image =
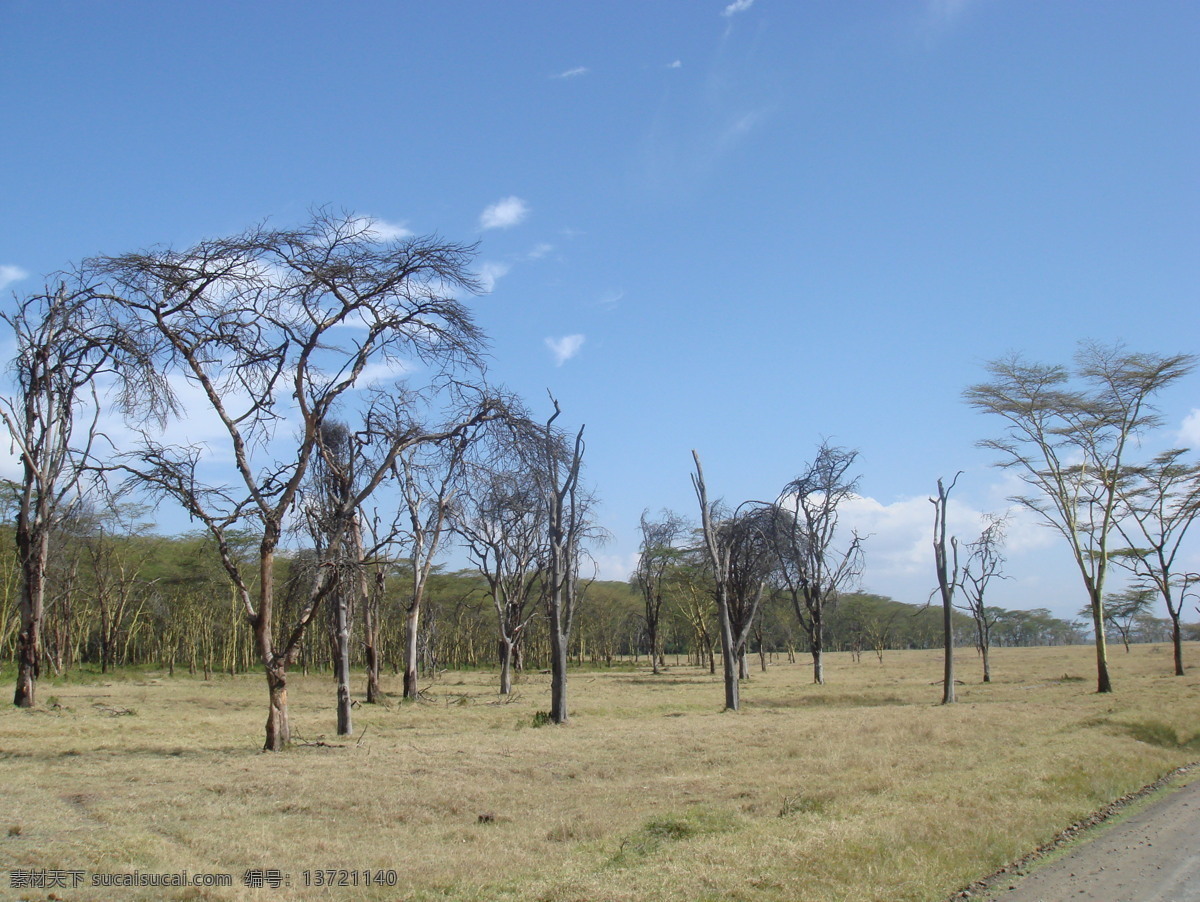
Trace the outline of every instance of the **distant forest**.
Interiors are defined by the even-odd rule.
[[[133,664],[202,674],[246,672],[258,666],[252,633],[209,536],[160,537],[129,526],[130,517],[77,517],[56,532],[49,564],[45,630],[45,659],[56,675],[84,665],[104,670]],[[421,677],[431,679],[438,670],[491,667],[498,665],[495,608],[484,579],[476,571],[437,572],[431,577],[417,635]],[[872,656],[894,649],[939,647],[942,641],[940,608],[909,605],[880,595],[854,592],[840,595],[825,621],[826,649]],[[645,660],[648,648],[641,595],[630,583],[597,580],[582,586],[570,657],[576,665],[610,666]],[[711,667],[720,655],[711,590],[699,569],[681,570],[668,586],[659,635],[667,665],[677,660]],[[1067,644],[1088,641],[1087,625],[1058,619],[1045,609],[996,611],[993,646]],[[807,639],[785,596],[766,595],[747,647],[752,667],[760,655],[786,656],[789,661],[808,651]],[[380,602],[379,651],[383,672],[400,673],[404,666],[406,591],[411,582],[404,563],[386,565]],[[0,645],[6,665],[13,660],[16,647],[20,574],[10,524],[0,526]],[[310,551],[281,557],[277,583],[286,623],[305,600],[312,579]],[[549,659],[549,638],[543,618],[530,618],[515,662],[516,668],[546,669]],[[316,628],[300,644],[294,666],[305,670],[330,668],[333,654],[329,628]],[[1135,641],[1170,641],[1169,622],[1143,616],[1130,636]],[[974,643],[974,622],[961,613],[956,620],[956,643],[966,647]],[[252,557],[257,538],[241,536],[245,556]],[[352,642],[354,664],[364,665],[362,642]]]

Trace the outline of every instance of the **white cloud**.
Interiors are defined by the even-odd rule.
[[[498,280],[507,274],[511,267],[507,264],[495,262],[486,262],[481,265],[477,276],[482,288],[485,293],[491,293],[494,289]]]
[[[666,68],[671,69],[678,69],[682,68],[682,61],[677,59],[666,65]]]
[[[564,71],[552,77],[559,79],[567,79],[579,77],[589,73],[589,69],[583,66],[579,66]]]
[[[597,578],[601,580],[622,581],[627,581],[636,568],[639,557],[638,551],[626,554],[601,554],[593,555],[597,570]]]
[[[723,17],[729,17],[749,9],[753,4],[754,0],[735,0],[725,7],[721,14]]]
[[[372,219],[370,227],[380,241],[391,241],[411,237],[414,233],[402,223],[394,223],[381,219]]]
[[[583,345],[586,337],[581,334],[573,334],[557,338],[547,337],[544,342],[554,355],[556,366],[562,366],[564,362],[576,356]]]
[[[553,245],[543,242],[536,245],[527,255],[527,259],[532,260],[536,260],[541,259],[546,256],[554,250]]]
[[[1200,409],[1193,408],[1183,422],[1178,435],[1178,441],[1181,446],[1192,448],[1200,448]]]
[[[24,279],[28,277],[28,273],[17,266],[9,265],[0,265],[0,291],[7,289],[10,284]]]
[[[480,228],[485,230],[496,228],[508,228],[516,225],[523,221],[528,215],[529,209],[525,201],[515,196],[509,196],[487,207],[480,216]]]

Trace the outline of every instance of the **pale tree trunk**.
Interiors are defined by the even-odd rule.
[[[719,612],[720,639],[723,662],[723,674],[725,694],[725,709],[738,711],[740,701],[739,692],[738,669],[738,657],[735,647],[732,626],[729,619],[727,603],[722,599],[718,606]]]
[[[350,687],[351,617],[348,588],[339,574],[333,609],[336,654],[334,664],[337,693],[337,734],[344,736],[353,734],[352,715],[352,701]]]
[[[1113,691],[1112,684],[1108,668],[1107,651],[1107,644],[1105,631],[1102,588],[1098,588],[1091,591],[1091,604],[1097,664],[1097,693],[1108,693]]]
[[[551,701],[550,716],[553,723],[564,724],[568,722],[567,688],[568,638],[561,630],[554,630],[550,638],[551,662]]]
[[[823,685],[825,681],[824,674],[823,642],[823,608],[819,604],[811,612],[811,624],[810,641],[813,664],[813,683],[819,685]]]
[[[406,626],[405,668],[403,682],[403,695],[406,700],[416,701],[419,694],[417,678],[418,646],[418,634],[421,609],[419,596],[415,594],[407,609]]]

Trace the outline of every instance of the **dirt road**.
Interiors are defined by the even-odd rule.
[[[1061,857],[1056,852],[1046,856],[1047,864],[1028,863],[1017,870],[1028,875],[998,874],[984,885],[959,897],[1005,902],[1200,902],[1200,781],[1192,771],[1190,783],[1178,789],[1169,787],[1156,795],[1148,806],[1129,817],[1086,830],[1077,841],[1070,843]]]

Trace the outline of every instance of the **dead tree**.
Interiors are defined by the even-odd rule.
[[[77,500],[79,484],[97,434],[96,423],[100,411],[95,381],[121,359],[129,372],[138,371],[127,383],[119,383],[119,402],[130,405],[143,399],[142,391],[158,384],[154,372],[137,366],[139,361],[120,331],[94,318],[92,293],[84,283],[69,289],[65,281],[57,290],[24,298],[13,312],[0,315],[13,331],[17,350],[10,366],[16,382],[16,393],[0,399],[0,415],[23,467],[16,507],[15,541],[22,578],[19,605],[20,622],[16,653],[17,677],[13,704],[30,708],[36,701],[36,683],[40,673],[47,565],[50,537],[55,523]],[[150,404],[146,412],[154,417],[162,413],[161,405]]]
[[[432,238],[380,239],[369,220],[317,212],[308,224],[293,230],[253,229],[230,238],[202,242],[184,251],[156,250],[89,261],[89,271],[106,282],[107,313],[151,353],[162,371],[198,389],[201,403],[218,422],[233,460],[234,482],[222,478],[205,465],[207,449],[197,443],[167,444],[161,434],[142,429],[139,448],[125,467],[149,489],[173,497],[212,533],[249,624],[266,674],[269,706],[264,749],[277,752],[290,742],[286,692],[288,664],[329,588],[328,578],[318,578],[298,618],[286,626],[277,622],[274,600],[274,566],[277,549],[319,444],[320,429],[327,420],[357,415],[353,433],[375,449],[372,466],[345,504],[343,525],[388,475],[395,457],[414,444],[442,440],[489,416],[494,407],[485,392],[451,376],[466,373],[478,383],[484,339],[456,292],[477,288],[468,270],[473,249]],[[229,546],[229,533],[253,523],[259,534],[257,598]],[[368,380],[382,372],[400,373],[404,360],[421,362],[432,375],[426,389],[372,390]],[[326,554],[340,556],[346,536],[343,528],[327,538]]]
[[[585,448],[583,425],[569,445],[553,426],[561,411],[557,401],[551,396],[554,412],[545,424],[544,455],[546,468],[545,483],[549,559],[544,594],[551,646],[551,698],[550,719],[557,724],[568,723],[567,682],[568,651],[578,600],[580,568],[584,552],[583,543],[589,532],[591,500],[581,489],[579,482]]]
[[[689,530],[686,519],[665,509],[657,520],[650,520],[648,510],[642,513],[640,520],[641,542],[638,563],[634,573],[634,580],[642,596],[647,645],[653,673],[658,675],[662,661],[660,625],[671,567],[680,560],[682,552],[677,544]]]
[[[491,442],[481,446],[468,471],[468,485],[456,496],[451,519],[452,529],[462,539],[470,559],[485,580],[497,617],[501,696],[512,693],[513,671],[522,669],[521,650],[526,627],[537,609],[531,604],[548,568],[546,494],[542,488],[542,473],[531,466],[526,441],[530,432],[519,426],[500,424]]]
[[[842,548],[838,548],[839,507],[857,493],[858,477],[847,476],[857,459],[858,451],[832,446],[823,441],[815,458],[802,474],[785,486],[776,503],[776,521],[770,533],[781,585],[790,597],[795,615],[808,636],[813,662],[813,683],[824,684],[823,662],[825,615],[841,593],[850,587],[861,575],[863,564],[863,539],[853,530]]]
[[[405,555],[411,580],[406,607],[406,636],[403,693],[406,699],[417,700],[418,634],[426,589],[446,528],[451,506],[462,479],[466,451],[472,439],[471,435],[461,434],[447,442],[414,447],[398,458],[395,470],[403,501],[399,518],[405,524],[396,530],[406,547]]]
[[[943,612],[944,658],[943,705],[955,703],[954,664],[953,607],[954,594],[959,580],[958,542],[952,535],[947,546],[947,511],[950,491],[954,488],[960,471],[947,488],[940,477],[937,482],[938,497],[930,500],[935,506],[934,540],[935,566]]]
[[[762,559],[767,555],[766,539],[761,518],[737,513],[723,518],[717,504],[709,502],[702,468],[697,451],[692,451],[697,472],[692,475],[692,483],[700,506],[702,533],[713,579],[722,654],[726,710],[738,710],[740,703],[739,679],[744,668],[743,654],[766,580]]]
[[[1008,515],[989,515],[986,519],[987,524],[976,541],[967,545],[968,556],[960,574],[959,585],[966,604],[959,607],[971,614],[976,628],[976,643],[982,658],[983,682],[991,682],[990,659],[991,630],[998,620],[1000,610],[986,607],[985,599],[987,588],[993,578],[1005,579],[1002,570],[1005,560],[1002,552]]]

